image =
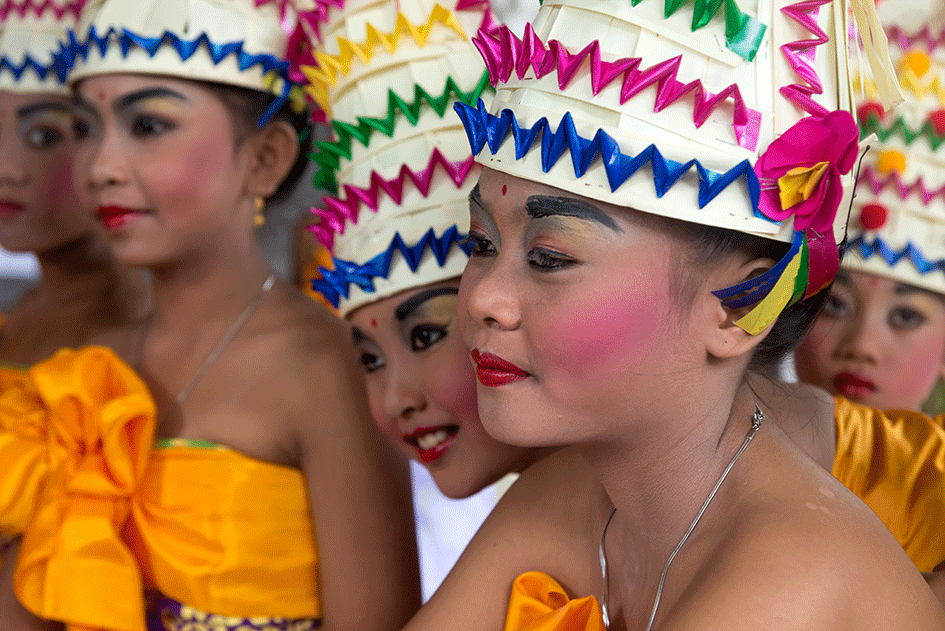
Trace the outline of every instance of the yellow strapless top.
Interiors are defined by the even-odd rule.
[[[201,611],[236,617],[318,618],[320,614],[316,548],[304,477],[299,470],[263,463],[228,449],[213,450],[178,447],[154,450],[155,406],[147,390],[135,373],[107,348],[89,347],[77,351],[65,350],[29,369],[30,380],[0,394],[0,462],[11,463],[0,472],[0,531],[24,533],[13,584],[21,603],[40,617],[65,622],[70,630],[145,631],[145,586]]]
[[[540,572],[527,572],[516,579],[513,584],[504,631],[606,631],[601,610],[594,596],[576,599],[570,599],[565,591],[552,577]]]
[[[922,414],[906,411],[882,412],[835,397],[836,453],[832,472],[835,477],[864,501],[883,521],[921,571],[930,571],[945,558],[945,433],[938,422]]]

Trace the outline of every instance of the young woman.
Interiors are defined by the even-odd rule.
[[[71,105],[62,56],[54,53],[59,47],[58,40],[75,21],[82,2],[59,5],[7,2],[0,13],[0,121],[0,152],[5,157],[0,163],[0,246],[11,251],[36,253],[42,273],[40,283],[23,295],[2,320],[0,331],[0,362],[25,366],[48,357],[59,348],[79,346],[101,332],[139,320],[148,309],[148,291],[139,273],[122,267],[112,255],[89,214],[81,209],[71,174],[73,149]]]
[[[71,437],[63,445],[65,462],[84,462],[77,477],[74,468],[54,466],[23,538],[14,581],[18,598],[38,616],[85,627],[142,629],[146,612],[150,629],[253,628],[397,629],[419,605],[419,585],[406,464],[373,427],[341,324],[327,311],[272,276],[254,240],[254,215],[305,166],[299,141],[307,116],[293,105],[286,61],[287,32],[297,17],[288,3],[107,0],[88,4],[70,46],[77,59],[71,74],[80,118],[77,179],[121,263],[151,271],[155,307],[144,323],[103,338],[141,377],[100,347],[60,354],[30,371],[39,395],[50,411],[51,431]],[[66,414],[74,400],[89,408],[77,417]]]
[[[336,263],[314,284],[353,324],[354,340],[367,374],[368,393],[375,422],[411,457],[426,464],[443,494],[464,498],[510,471],[526,471],[499,506],[499,515],[511,515],[534,539],[513,538],[495,523],[507,523],[499,516],[487,522],[485,532],[472,545],[493,553],[497,537],[515,542],[481,566],[471,565],[469,553],[460,564],[473,576],[489,567],[520,573],[551,559],[569,559],[565,566],[582,577],[571,584],[594,586],[599,570],[581,563],[594,555],[571,556],[572,551],[594,552],[596,541],[581,542],[589,515],[607,516],[610,505],[583,459],[568,450],[539,464],[534,464],[554,449],[511,447],[485,434],[473,402],[475,377],[455,336],[455,266],[462,266],[466,253],[444,236],[465,221],[455,203],[468,189],[475,172],[451,182],[445,167],[426,172],[431,149],[412,132],[421,125],[452,164],[463,164],[464,156],[449,122],[423,101],[413,110],[370,111],[372,101],[336,103],[351,92],[355,80],[344,75],[333,83],[320,75],[314,85],[327,95],[322,107],[331,111],[338,140],[320,146],[314,159],[343,186],[344,194],[327,199],[325,208],[317,212],[315,234],[335,251]],[[857,492],[878,512],[919,566],[929,571],[939,560],[938,519],[913,518],[939,502],[942,474],[933,470],[937,454],[945,452],[945,438],[925,420],[932,431],[923,440],[874,451],[863,450],[889,421],[870,410],[846,407],[835,410],[843,440],[836,441],[834,401],[819,390],[752,376],[752,385],[762,403],[778,411],[778,422],[800,447]],[[400,99],[414,92],[415,76],[426,80],[421,87],[434,96],[442,92],[450,65],[438,62],[439,71],[417,72],[402,44],[396,55],[375,57],[365,69],[355,62],[347,69],[351,77],[362,76],[366,69],[384,64],[393,69],[369,73],[377,90],[390,89]],[[470,587],[462,582],[435,598],[416,621],[427,629],[446,626]],[[381,120],[396,121],[391,137],[376,132],[355,144],[349,132],[354,125],[377,125]],[[403,175],[404,166],[431,179],[430,193],[419,193]],[[548,512],[533,516],[534,507],[562,506],[565,525],[560,531]],[[345,16],[356,22],[357,9],[330,12],[334,25],[326,32],[342,31]],[[883,477],[865,475],[878,452],[887,459]],[[575,498],[600,497],[604,508],[589,506],[583,515]],[[475,74],[460,83],[466,101],[474,97]],[[485,608],[500,609],[508,596],[504,590],[496,601],[476,601]],[[397,10],[391,9],[388,23],[372,23],[381,33],[392,24]],[[452,524],[435,530],[432,542],[442,543],[441,530],[456,531]],[[465,521],[478,524],[478,505],[465,516]],[[423,49],[428,58],[440,51],[430,43]],[[450,58],[469,53],[452,49]],[[913,447],[927,456],[916,460]],[[399,4],[408,14],[413,3]],[[475,67],[469,61],[455,67]]]
[[[314,159],[322,168],[321,180],[337,183],[316,214],[313,231],[324,247],[330,247],[336,260],[321,270],[313,284],[352,326],[352,342],[366,374],[366,389],[373,419],[393,443],[424,468],[414,478],[424,591],[428,595],[439,584],[498,498],[495,489],[484,490],[510,472],[519,472],[544,455],[545,450],[513,447],[497,441],[484,431],[476,411],[475,378],[456,327],[458,277],[469,256],[458,231],[466,222],[466,200],[477,175],[461,125],[449,107],[456,99],[471,103],[488,89],[488,77],[469,38],[490,19],[488,5],[443,4],[439,7],[420,1],[334,8],[322,15],[321,54],[341,58],[335,39],[365,19],[380,33],[393,33],[400,14],[412,23],[433,25],[426,40],[415,48],[405,32],[392,54],[376,54],[367,61],[355,59],[332,81],[313,68],[313,89],[326,95],[319,104],[329,114],[336,138],[319,144]],[[390,95],[383,110],[376,99],[351,99],[350,93],[368,89]],[[375,130],[365,138],[352,142],[351,130],[359,127]],[[390,134],[376,129],[386,119]],[[375,265],[389,253],[390,265]]]
[[[849,245],[842,269],[811,332],[794,354],[799,379],[856,402],[880,409],[943,411],[925,405],[945,374],[945,272],[941,263],[945,256],[945,233],[936,217],[945,208],[941,196],[941,152],[945,150],[938,141],[945,122],[938,101],[925,99],[921,87],[942,79],[944,69],[936,59],[934,40],[925,38],[931,26],[907,30],[893,29],[892,47],[906,101],[887,115],[875,101],[866,101],[858,110],[862,135],[877,134],[881,141],[865,156],[849,227]]]
[[[742,32],[727,30],[721,16],[698,18],[695,32],[641,3],[608,3],[606,16],[599,5],[564,1],[544,3],[533,30],[520,40],[506,32],[477,41],[499,89],[492,109],[458,106],[478,158],[486,167],[470,199],[473,251],[460,288],[460,322],[477,371],[480,415],[488,431],[499,440],[529,447],[574,444],[603,487],[595,490],[584,480],[554,477],[554,460],[576,456],[561,451],[525,472],[559,483],[556,493],[518,497],[518,511],[496,509],[433,601],[415,619],[410,628],[435,628],[451,604],[456,628],[496,627],[499,594],[510,585],[509,569],[540,569],[563,578],[561,585],[542,574],[524,574],[515,583],[506,629],[611,629],[938,628],[944,619],[934,597],[889,533],[861,502],[801,453],[777,425],[794,411],[767,407],[751,390],[748,372],[763,372],[787,352],[816,312],[817,294],[836,272],[836,248],[829,231],[857,154],[857,133],[845,94],[821,79],[846,64],[844,46],[832,45],[822,26],[832,18],[828,6],[778,6],[760,15],[741,14]],[[821,97],[778,82],[799,76],[825,89]],[[562,541],[568,526],[575,535],[571,549],[558,545],[541,555],[547,536]],[[769,90],[776,104],[770,120],[752,108]],[[573,590],[600,598],[603,616],[592,598],[567,601]],[[749,72],[756,54],[774,73]],[[731,98],[730,119],[711,109]],[[881,600],[865,608],[859,595],[867,591]],[[600,558],[596,581],[585,569]],[[731,75],[722,71],[721,57],[732,63]],[[763,227],[763,217],[786,224]],[[772,86],[757,78],[782,77]],[[748,163],[743,149],[759,152]]]

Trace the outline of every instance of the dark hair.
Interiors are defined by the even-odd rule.
[[[252,89],[216,83],[206,82],[207,86],[218,95],[230,112],[234,121],[237,146],[254,130],[258,128],[260,119],[268,109],[277,99],[275,95]],[[304,173],[308,163],[308,157],[312,147],[312,126],[309,113],[307,108],[297,113],[289,102],[285,102],[271,117],[270,121],[283,121],[289,123],[298,134],[300,149],[294,164],[283,181],[276,190],[266,201],[277,203],[286,199],[292,192]]]
[[[828,293],[829,286],[808,299],[803,299],[784,309],[765,338],[756,347],[748,366],[749,371],[770,376],[774,374],[781,360],[798,346],[816,319]],[[696,267],[702,267],[736,252],[743,253],[751,259],[764,257],[779,260],[788,253],[791,245],[727,229],[682,222],[677,222],[684,225],[687,240],[691,249],[689,260]],[[690,300],[694,294],[693,283],[683,278],[677,280],[676,294]],[[674,276],[692,275],[680,270]]]

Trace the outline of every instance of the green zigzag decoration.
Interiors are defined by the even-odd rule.
[[[767,26],[756,19],[742,12],[738,7],[735,0],[692,0],[694,4],[691,30],[695,31],[707,25],[724,4],[726,46],[735,53],[748,61],[753,61],[762,41]],[[684,4],[690,0],[664,0],[664,18],[669,18]],[[636,6],[643,0],[631,0],[632,6]],[[539,4],[543,4],[543,0],[539,0]]]
[[[442,95],[432,96],[418,84],[414,86],[414,103],[408,103],[392,90],[388,90],[388,111],[385,118],[356,117],[357,125],[335,119],[331,123],[338,140],[330,141],[323,141],[315,143],[316,150],[308,156],[318,167],[312,183],[316,186],[336,194],[338,189],[336,174],[342,158],[350,160],[353,140],[367,147],[372,135],[377,132],[392,138],[400,116],[398,112],[413,125],[417,124],[425,102],[442,118],[448,110],[452,113],[452,103],[456,100],[470,105],[478,101],[485,90],[494,90],[490,84],[488,72],[485,71],[477,84],[470,92],[464,92],[452,77],[448,77]]]
[[[885,142],[891,137],[898,134],[909,147],[921,138],[927,138],[930,147],[934,152],[945,140],[945,135],[939,134],[932,122],[928,120],[917,130],[911,129],[901,116],[887,128],[883,127],[882,123],[875,114],[870,114],[865,122],[860,121],[861,138],[867,136],[872,133],[876,134],[880,141]]]

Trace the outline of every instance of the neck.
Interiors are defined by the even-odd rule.
[[[176,330],[189,329],[195,322],[206,323],[218,320],[230,321],[247,306],[248,302],[257,294],[271,271],[259,248],[254,246],[250,251],[227,248],[225,242],[221,242],[222,247],[180,260],[168,265],[152,268],[154,301],[153,324],[155,329]]]
[[[622,435],[579,448],[594,469],[617,511],[608,531],[608,559],[619,569],[611,574],[611,617],[619,609],[625,618],[645,627],[664,566],[750,430],[754,404],[750,393],[743,381],[733,383],[717,378],[681,397],[676,391],[663,410],[653,405],[646,417],[627,418],[618,427],[627,428]],[[690,547],[705,531],[712,512],[711,507],[686,545]],[[726,483],[720,488],[712,504],[724,504],[732,484]],[[686,546],[679,554],[685,556]]]
[[[110,286],[118,280],[128,276],[129,272],[115,260],[106,244],[91,232],[74,240],[44,252],[36,253],[42,274],[42,280],[38,291],[55,294],[84,287],[90,282],[97,282]]]

